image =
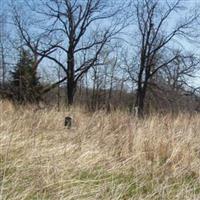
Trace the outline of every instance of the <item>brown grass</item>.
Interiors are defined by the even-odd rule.
[[[173,118],[169,115],[164,117],[158,116],[152,116],[145,120],[138,120],[132,116],[124,112],[118,111],[108,114],[102,112],[98,112],[91,114],[77,108],[70,111],[64,110],[58,113],[55,108],[50,109],[36,110],[32,106],[16,108],[10,103],[5,101],[0,103],[0,200],[11,199],[50,199],[54,200],[61,199],[74,200],[78,199],[105,200],[152,199],[177,199],[181,200],[188,199],[200,199],[200,115],[190,116],[185,113]],[[64,128],[64,116],[71,114],[75,121],[71,130]]]

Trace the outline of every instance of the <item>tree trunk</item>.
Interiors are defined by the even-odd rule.
[[[74,96],[76,89],[76,84],[74,70],[74,52],[73,47],[70,46],[68,52],[68,58],[67,65],[68,63],[67,73],[67,90],[68,106],[69,106],[73,105],[74,101]]]
[[[139,83],[136,95],[135,110],[136,117],[137,115],[139,118],[143,118],[144,116],[144,110],[145,100],[147,87],[147,83],[145,83],[142,87]]]
[[[76,85],[74,81],[69,79],[68,78],[67,87],[67,91],[68,105],[69,106],[73,105],[74,101],[74,96],[76,89]]]

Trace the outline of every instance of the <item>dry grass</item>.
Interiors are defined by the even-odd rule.
[[[0,200],[11,199],[50,199],[54,200],[61,199],[73,200],[82,199],[100,200],[155,199],[177,199],[181,200],[188,199],[200,200],[200,116],[179,115],[173,118],[169,116],[161,117],[157,116],[153,116],[144,121],[135,119],[127,114],[119,111],[108,114],[101,112],[91,114],[84,112],[77,108],[71,111],[76,122],[70,131],[63,126],[65,116],[69,114],[68,111],[58,112],[54,109],[40,110],[36,111],[31,107],[15,109],[9,102],[0,102]]]

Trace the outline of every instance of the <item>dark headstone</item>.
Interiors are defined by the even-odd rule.
[[[65,120],[64,124],[69,130],[71,128],[72,124],[72,118],[68,116],[64,118],[66,119]]]

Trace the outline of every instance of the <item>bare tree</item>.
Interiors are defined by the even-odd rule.
[[[110,111],[111,109],[111,102],[113,94],[113,90],[114,80],[116,75],[115,75],[118,65],[117,67],[118,61],[118,60],[117,56],[113,58],[110,63],[110,67],[109,80],[110,78],[109,83],[109,88],[107,102],[107,110]]]
[[[53,53],[55,53],[57,49],[57,46],[60,44],[61,40],[53,40],[53,39],[46,30],[42,29],[40,22],[42,20],[37,20],[38,16],[31,16],[35,13],[31,13],[29,9],[26,5],[27,4],[23,4],[24,8],[17,2],[11,1],[10,8],[11,6],[11,11],[13,23],[17,31],[15,35],[14,33],[13,44],[14,48],[18,50],[24,48],[24,49],[28,49],[31,54],[33,58],[33,62],[32,67],[34,71],[35,74],[37,74],[39,66],[40,66],[42,62],[45,58]],[[66,76],[65,78],[60,79],[56,82],[38,91],[41,94],[38,94],[40,97],[54,88],[58,85],[66,80]],[[19,43],[16,39],[18,35]],[[26,13],[29,12],[28,14]]]
[[[195,77],[196,79],[198,73],[197,73],[199,69],[199,62],[200,62],[195,55],[190,53],[191,54],[185,55],[181,54],[181,52],[177,52],[176,54],[179,55],[175,60],[161,70],[161,75],[171,90],[179,92],[186,90],[187,90],[188,87],[195,87],[193,86],[188,86],[191,85],[187,82],[191,82]]]
[[[67,90],[68,104],[72,106],[74,99],[74,93],[75,95],[78,80],[92,67],[102,64],[98,57],[105,46],[116,34],[120,32],[124,26],[121,26],[121,18],[116,17],[120,10],[112,10],[108,2],[103,0],[88,0],[84,1],[70,0],[62,0],[60,1],[56,0],[48,1],[44,0],[43,2],[44,10],[39,12],[48,17],[52,23],[48,28],[49,34],[60,36],[63,40],[62,44],[57,45],[57,48],[61,49],[66,56],[63,57],[66,58],[67,56],[67,64],[59,61],[52,55],[46,55],[46,57],[52,60],[61,66],[61,68],[65,71],[67,80]],[[84,59],[77,58],[84,54]],[[109,21],[109,19],[113,19],[114,15],[116,20]]]
[[[20,11],[18,7],[15,6],[17,5],[12,4],[12,8],[13,20],[15,26],[16,26],[19,36],[21,43],[20,45],[23,46],[19,48],[25,47],[28,48],[31,53],[32,53],[34,61],[33,66],[33,68],[36,72],[39,66],[39,65],[43,60],[45,58],[49,55],[55,52],[57,45],[61,42],[59,41],[54,44],[51,43],[51,39],[49,38],[48,44],[46,44],[46,40],[48,36],[46,32],[40,32],[33,34],[33,30],[31,29],[31,25],[26,20],[26,15]],[[30,23],[34,23],[33,21]]]
[[[1,14],[0,12],[0,65],[1,75],[2,79],[1,77],[1,84],[3,89],[5,85],[6,68],[6,63],[5,59],[6,55],[6,41],[7,43],[6,38],[7,35],[6,30],[6,18],[3,13]]]
[[[175,38],[186,35],[197,18],[195,11],[193,16],[186,17],[180,21],[173,25],[170,19],[173,15],[176,12],[180,11],[181,0],[178,0],[171,2],[166,1],[144,0],[141,1],[137,1],[135,5],[137,17],[137,25],[139,32],[140,36],[139,51],[139,60],[137,66],[137,79],[136,77],[137,87],[135,107],[138,111],[138,116],[143,116],[145,99],[148,86],[150,82],[155,76],[159,70],[167,66],[176,59],[178,55],[170,54],[170,46],[171,42],[175,42]],[[162,56],[165,51],[165,54],[168,50],[168,56]],[[171,23],[171,27],[167,29],[167,24]]]

